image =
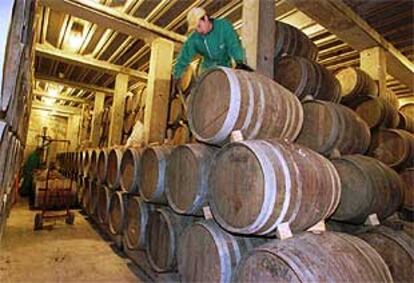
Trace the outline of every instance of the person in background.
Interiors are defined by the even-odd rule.
[[[232,59],[236,64],[236,68],[251,71],[253,70],[245,64],[245,54],[238,36],[230,22],[225,19],[214,19],[208,16],[206,12],[203,8],[198,7],[191,9],[187,16],[188,28],[189,35],[182,48],[177,59],[173,72],[174,82],[175,87],[179,86],[179,81],[184,72],[196,55],[202,56],[201,72],[217,66],[232,67]]]
[[[33,184],[33,175],[35,170],[40,168],[41,166],[41,156],[43,152],[43,151],[41,147],[37,147],[32,153],[30,153],[22,169],[22,175],[23,179],[22,183],[20,187],[20,195],[23,197],[28,196],[29,198],[29,204],[31,207],[34,203],[34,196],[35,194]]]

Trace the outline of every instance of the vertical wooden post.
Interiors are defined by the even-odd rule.
[[[150,65],[149,69],[147,91],[146,104],[144,116],[144,131],[145,141],[147,144],[157,142],[162,144],[164,141],[167,123],[168,107],[168,102],[170,90],[170,83],[174,50],[174,46],[173,42],[160,38],[153,41],[151,47]]]
[[[242,39],[246,52],[247,63],[258,72],[273,79],[274,67],[274,63],[273,59],[274,55],[275,36],[275,5],[274,1],[262,0],[243,0],[243,14]]]
[[[69,151],[73,151],[77,149],[78,145],[78,141],[80,125],[81,118],[80,115],[70,115],[68,118],[68,124],[67,128],[66,139],[70,141]]]
[[[99,92],[95,93],[94,107],[92,120],[91,135],[90,139],[91,143],[91,147],[98,147],[99,143],[99,139],[100,129],[102,126],[101,124],[103,111],[104,107],[105,97],[105,93]]]
[[[116,145],[120,145],[122,140],[122,134],[124,119],[124,112],[125,100],[128,89],[128,84],[129,76],[124,74],[117,74],[115,84],[115,89],[114,93],[112,106],[111,111],[111,118],[109,131],[108,144],[110,146]]]
[[[386,97],[386,89],[387,91],[386,82],[386,76],[387,72],[386,67],[386,54],[384,49],[380,47],[374,47],[363,50],[360,54],[360,68],[372,77],[372,78],[378,82],[379,92],[379,97]]]

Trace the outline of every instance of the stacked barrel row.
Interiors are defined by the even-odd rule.
[[[146,96],[146,84],[140,83],[132,91],[128,93],[125,102],[124,114],[123,133],[122,144],[125,144],[129,136],[130,136],[137,121],[144,122],[144,116]]]
[[[330,217],[341,218],[341,213],[337,214],[337,207],[342,205],[347,195],[341,193],[341,178],[339,166],[309,148],[291,142],[300,132],[302,106],[296,97],[272,81],[254,74],[226,69],[219,69],[210,72],[202,78],[191,99],[190,110],[197,104],[198,99],[209,99],[208,95],[215,94],[210,83],[226,79],[229,87],[221,94],[225,101],[229,95],[237,95],[237,89],[249,88],[250,92],[238,92],[241,96],[239,110],[234,115],[234,125],[244,125],[244,129],[233,128],[217,136],[213,127],[202,134],[193,131],[202,138],[213,136],[209,142],[215,145],[189,144],[176,147],[164,146],[144,149],[124,148],[121,161],[112,175],[109,163],[111,153],[121,149],[102,150],[98,155],[108,162],[97,167],[99,181],[109,185],[105,189],[99,188],[89,194],[89,202],[94,198],[99,216],[99,205],[102,193],[106,201],[110,194],[108,189],[116,187],[130,193],[112,192],[111,201],[104,202],[103,211],[107,211],[110,232],[124,232],[125,243],[129,248],[145,249],[150,263],[156,271],[162,272],[178,270],[184,281],[205,280],[219,280],[230,281],[235,275],[262,281],[271,276],[284,276],[285,272],[278,274],[271,273],[286,256],[298,263],[312,260],[317,268],[311,272],[305,267],[301,270],[295,270],[296,264],[289,265],[284,268],[307,282],[322,272],[327,280],[363,280],[392,281],[387,267],[376,251],[354,237],[330,232],[315,234],[302,232],[318,222]],[[385,217],[397,209],[401,201],[400,188],[396,186],[392,192],[386,183],[392,178],[400,178],[390,169],[366,156],[369,170],[376,173],[381,170],[390,174],[363,189],[363,194],[375,199],[375,204],[356,209],[345,205],[340,211],[350,214],[343,220],[351,221],[358,216],[365,220],[365,216],[375,213]],[[337,274],[325,269],[312,254],[324,252],[324,261],[336,261],[343,265],[342,261],[352,257],[352,264],[369,270],[367,277],[354,267]],[[288,222],[296,237],[283,241],[268,240],[277,232],[278,225]],[[228,143],[233,130],[239,130],[243,136],[255,138],[244,141]],[[210,206],[214,220],[203,221],[198,218],[206,206]],[[199,111],[194,123],[201,129],[209,109],[204,107],[207,113]],[[242,105],[260,97],[260,91],[267,100],[259,104]],[[257,273],[261,260],[274,263]],[[299,247],[286,255],[281,252],[286,245]],[[342,135],[342,142],[347,145],[356,137]],[[232,252],[218,256],[230,248],[242,252],[233,258]],[[342,249],[344,258],[335,255],[335,249]],[[220,266],[219,272],[211,272],[211,265]],[[313,243],[307,252],[300,252],[308,243]],[[226,121],[227,117],[219,117],[209,121]],[[357,146],[344,146],[343,151]],[[350,122],[358,120],[350,114]],[[218,123],[214,125],[220,130],[224,128]],[[238,273],[235,265],[241,261]],[[243,99],[242,95],[250,96],[254,98]],[[278,111],[271,109],[275,105],[279,106]],[[333,245],[332,253],[325,253]],[[265,117],[254,116],[258,112]],[[256,135],[262,135],[263,139],[257,139]],[[266,251],[267,258],[262,255],[262,251]],[[362,257],[370,260],[361,262]]]
[[[105,214],[111,233],[123,234],[124,244],[129,249],[145,250],[150,264],[156,272],[178,272],[183,282],[240,281],[347,281],[351,282],[409,280],[413,275],[410,266],[413,262],[412,239],[408,239],[400,232],[384,232],[387,228],[376,228],[354,236],[336,232],[305,232],[312,226],[327,219],[360,225],[375,213],[381,221],[399,209],[403,200],[403,181],[393,169],[372,157],[363,156],[371,145],[371,134],[369,126],[356,112],[338,103],[338,96],[332,102],[312,99],[312,92],[322,86],[300,86],[307,90],[303,98],[279,84],[259,74],[225,68],[216,68],[203,74],[194,87],[188,101],[188,117],[190,129],[199,142],[173,147],[169,145],[140,148],[116,148],[99,150],[97,166],[88,170],[95,173],[98,185],[94,185],[84,197],[86,210],[90,213]],[[305,38],[288,29],[285,38],[290,38],[281,47],[286,54],[304,56],[310,49]],[[295,236],[283,240],[274,239],[287,224]],[[327,79],[315,68],[311,68],[308,75],[318,77],[318,81]],[[396,253],[385,250],[388,245],[393,245]]]
[[[412,178],[408,177],[411,173],[414,166],[414,137],[413,133],[414,117],[413,113],[409,112],[409,105],[404,106],[399,110],[399,105],[395,95],[388,90],[384,95],[380,96],[375,82],[363,71],[357,68],[346,68],[341,70],[336,74],[340,82],[342,91],[342,103],[355,111],[367,124],[371,131],[371,142],[366,154],[377,159],[398,172],[404,177],[403,187],[404,191],[404,204],[402,210],[402,216],[406,219],[413,219],[414,212],[412,202],[414,195],[414,185]]]
[[[184,73],[181,78],[178,86],[172,86],[171,94],[169,101],[168,122],[167,131],[167,143],[172,145],[176,145],[188,143],[192,140],[192,136],[188,126],[187,108],[188,98],[190,91],[194,85],[196,80],[197,76],[198,61],[193,61],[188,67]]]
[[[10,15],[12,15],[11,22],[7,22],[5,18],[3,23],[8,30],[3,31],[8,34],[7,43],[4,48],[5,60],[0,63],[0,76],[2,76],[0,90],[0,239],[1,239],[14,198],[16,185],[24,148],[26,143],[30,113],[31,111],[31,96],[33,76],[32,67],[34,62],[32,48],[33,40],[32,25],[34,17],[34,1],[9,1],[9,3],[4,3],[3,9],[10,11]]]

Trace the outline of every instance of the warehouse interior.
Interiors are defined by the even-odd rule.
[[[0,4],[0,13],[6,24],[0,28],[0,241],[0,282],[307,282],[311,281],[352,282],[410,282],[414,276],[414,73],[414,1],[410,0],[95,0],[10,0]],[[242,61],[235,57],[234,49],[242,50]],[[220,54],[229,58],[224,65],[218,62]],[[206,23],[208,31],[203,35],[201,23]],[[189,30],[192,18],[196,17],[193,29]],[[184,66],[183,72],[177,75],[178,66]]]

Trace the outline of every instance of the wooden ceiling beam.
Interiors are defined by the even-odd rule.
[[[78,82],[66,79],[63,79],[55,77],[39,74],[35,74],[35,80],[40,81],[48,83],[52,82],[55,83],[60,84],[67,87],[73,88],[90,91],[93,92],[103,92],[107,94],[112,95],[114,91],[113,89],[102,87],[95,85]]]
[[[115,75],[121,73],[137,78],[147,80],[147,73],[134,70],[121,66],[104,61],[95,59],[94,58],[67,52],[63,50],[51,47],[45,44],[37,44],[35,48],[36,52],[38,56],[55,60],[60,61],[65,63],[79,66],[104,72]]]
[[[68,101],[85,104],[91,103],[92,102],[85,99],[84,99],[72,96],[64,95],[60,95],[56,96],[56,97],[51,95],[46,92],[38,90],[34,90],[33,93],[36,96],[44,97],[59,100],[63,100]]]
[[[387,63],[387,72],[414,91],[414,64],[410,61],[390,43],[386,40],[341,0],[315,0],[311,1],[295,0],[287,0],[301,11],[336,35],[349,45],[355,50],[360,51],[377,46],[379,46],[386,51]]]
[[[42,102],[41,102],[34,100],[32,103],[32,108],[35,109],[44,110],[54,112],[52,111],[75,115],[80,115],[81,111],[81,108],[67,106],[59,105],[48,105]]]
[[[186,37],[158,26],[150,23],[142,19],[134,17],[126,13],[101,4],[86,0],[41,0],[42,4],[54,10],[69,14],[96,24],[102,27],[120,32],[146,41],[150,43],[155,39],[161,37],[173,41],[175,44],[176,48],[180,48]]]

